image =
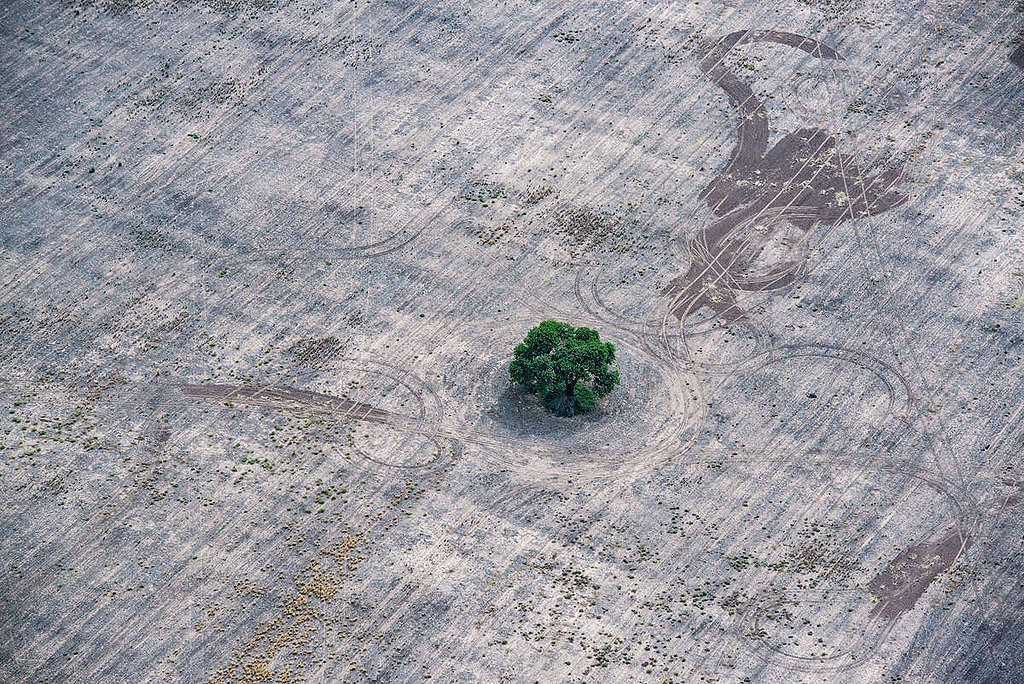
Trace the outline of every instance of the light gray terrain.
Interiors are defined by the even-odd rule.
[[[0,682],[582,682],[1024,682],[1024,377],[1024,12],[1010,0],[701,0],[662,2],[299,0],[3,0],[0,20]],[[584,417],[553,418],[507,379],[512,348],[533,324],[548,317],[593,327],[616,346],[623,385]]]

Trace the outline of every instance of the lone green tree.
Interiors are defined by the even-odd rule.
[[[615,346],[610,343],[602,343],[597,331],[584,327],[575,327],[566,323],[548,320],[531,329],[522,343],[514,348],[514,358],[509,367],[510,378],[537,395],[548,410],[560,416],[570,416],[587,412],[594,408],[597,399],[605,396],[621,383],[618,371],[608,367],[615,362]]]

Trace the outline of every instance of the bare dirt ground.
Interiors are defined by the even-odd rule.
[[[8,0],[0,9],[0,681],[21,682],[445,681],[1024,682],[1024,475],[1022,471],[1024,250],[1024,12],[1012,3],[831,0],[565,3],[254,0]],[[507,381],[512,346],[545,317],[593,326],[617,346],[623,385],[588,416],[554,419]]]

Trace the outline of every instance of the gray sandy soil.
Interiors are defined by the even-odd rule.
[[[0,9],[0,681],[20,682],[629,682],[1016,682],[1024,680],[1022,351],[1024,347],[1024,13],[1012,3],[831,0],[561,3],[256,0],[7,0]],[[559,420],[507,380],[512,347],[547,317],[593,327],[616,345],[622,385],[589,414]]]

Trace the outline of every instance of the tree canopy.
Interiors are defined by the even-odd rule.
[[[510,378],[538,396],[547,409],[560,416],[569,416],[590,411],[596,404],[597,399],[605,396],[620,384],[619,372],[608,367],[615,362],[615,346],[610,343],[602,343],[597,331],[584,327],[574,327],[568,323],[546,320],[530,330],[523,342],[517,345],[509,369]]]

